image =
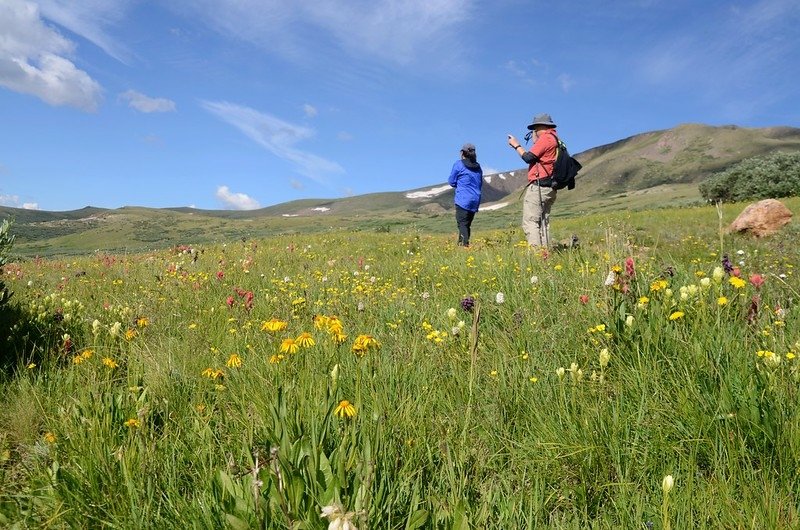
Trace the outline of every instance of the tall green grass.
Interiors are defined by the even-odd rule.
[[[0,422],[0,525],[21,527],[218,528],[327,528],[333,519],[364,528],[788,528],[800,526],[800,451],[798,299],[796,225],[764,241],[721,234],[715,208],[614,213],[553,222],[558,237],[579,234],[581,247],[544,254],[527,249],[515,228],[481,233],[480,215],[474,225],[476,244],[468,251],[454,245],[455,238],[421,233],[344,233],[285,237],[125,256],[97,255],[6,266],[3,278],[14,292],[16,319],[5,343]],[[661,489],[665,475],[675,478],[670,492]],[[726,254],[735,270],[719,273]],[[470,311],[461,306],[467,296],[475,302]],[[338,343],[334,317],[343,325]],[[735,206],[720,212],[727,221]]]

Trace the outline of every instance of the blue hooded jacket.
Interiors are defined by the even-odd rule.
[[[482,177],[482,169],[478,163],[463,159],[456,162],[453,166],[448,182],[451,186],[456,188],[454,203],[467,211],[477,212],[481,201]]]

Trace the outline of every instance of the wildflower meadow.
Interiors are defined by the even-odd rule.
[[[554,221],[554,231],[580,233],[581,246],[563,250],[530,250],[516,227],[481,232],[479,213],[470,250],[455,246],[455,236],[424,233],[334,232],[171,248],[133,255],[95,254],[65,259],[26,259],[4,265],[2,280],[14,295],[3,313],[9,336],[3,345],[0,420],[0,526],[15,528],[181,528],[404,529],[427,528],[800,528],[800,345],[797,268],[800,258],[795,224],[775,236],[758,240],[724,233],[713,206]]]

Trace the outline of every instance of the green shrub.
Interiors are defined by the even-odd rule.
[[[8,233],[12,223],[5,219],[0,226],[0,275],[2,272],[2,268],[6,263],[8,253],[12,246],[15,238],[14,236]],[[0,306],[5,305],[11,296],[11,292],[6,288],[1,275],[0,278]]]
[[[786,197],[800,195],[800,152],[794,152],[788,153],[780,152],[769,155],[749,158],[722,172],[713,175],[699,185],[699,190],[704,199],[715,201],[730,202],[758,199]]]

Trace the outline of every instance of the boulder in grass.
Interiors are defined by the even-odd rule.
[[[729,231],[734,232],[746,232],[758,237],[762,237],[776,233],[780,229],[791,221],[792,213],[784,204],[777,200],[773,199],[765,199],[749,205],[740,214],[730,225]]]

